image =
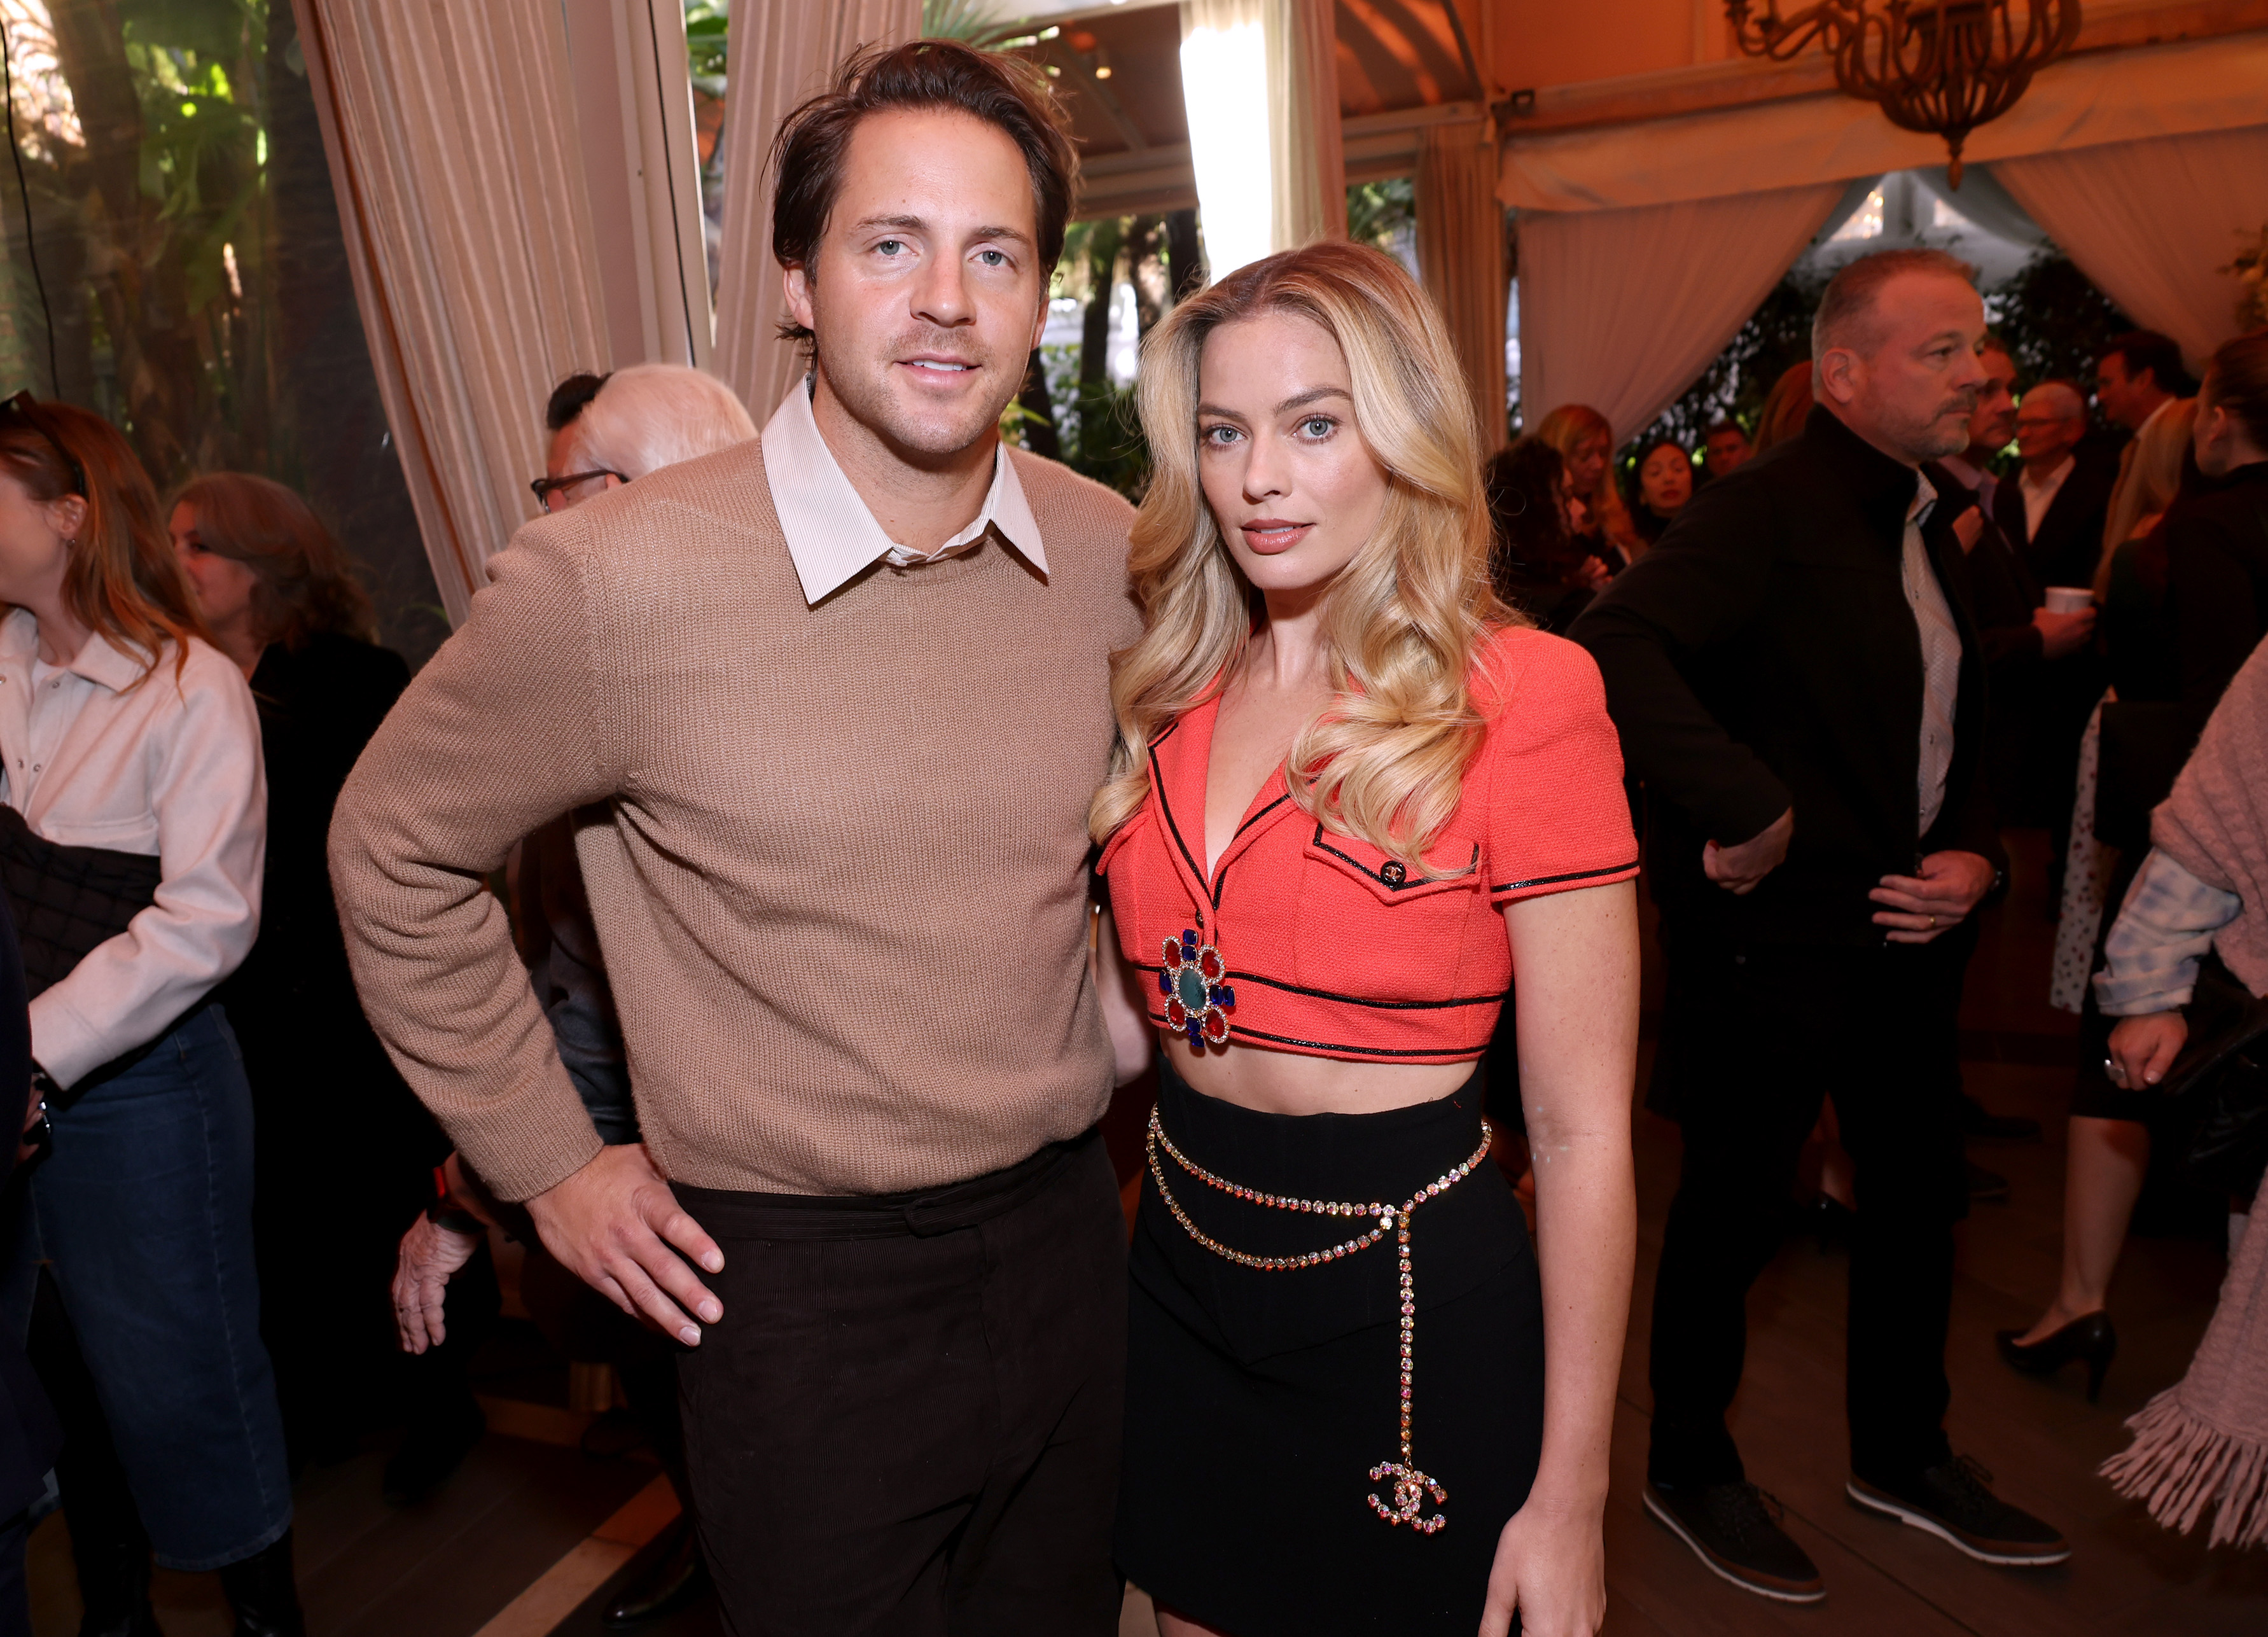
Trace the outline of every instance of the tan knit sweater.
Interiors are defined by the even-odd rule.
[[[1086,814],[1111,740],[1107,655],[1138,631],[1124,573],[1130,507],[1113,493],[1037,457],[1013,456],[1043,541],[1045,579],[998,542],[904,571],[880,565],[807,608],[770,497],[758,441],[654,475],[519,532],[456,632],[389,715],[344,788],[331,832],[332,873],[362,1002],[401,1072],[487,1181],[510,1199],[541,1192],[588,1161],[599,1147],[510,940],[504,908],[481,885],[517,839],[571,807],[608,801],[611,819],[580,830],[577,845],[621,1019],[644,1139],[666,1176],[700,1187],[816,1194],[886,1192],[956,1182],[1011,1164],[1097,1120],[1111,1091],[1111,1054],[1086,966]]]

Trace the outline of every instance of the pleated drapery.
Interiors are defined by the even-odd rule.
[[[711,367],[738,393],[760,426],[804,370],[799,350],[775,333],[784,314],[780,270],[771,254],[770,149],[783,116],[830,84],[840,63],[859,47],[896,44],[920,37],[921,0],[743,0],[733,11],[725,131],[724,198],[714,347]]]
[[[1333,0],[1182,0],[1181,70],[1192,160],[1202,214],[1208,274],[1214,280],[1270,253],[1346,232],[1344,160],[1339,114]]]
[[[1484,453],[1501,446],[1506,431],[1506,325],[1507,297],[1502,207],[1495,196],[1496,150],[1489,121],[1436,123],[1423,131],[1414,189],[1417,250],[1422,279],[1447,323],[1474,399]]]
[[[1618,444],[1648,425],[1725,346],[1826,220],[1845,189],[1838,182],[1829,182],[1764,193],[1621,210],[1567,212],[1523,210],[1519,217],[1523,419],[1531,428],[1562,403],[1587,402],[1607,417]]]
[[[2239,282],[2228,271],[2243,237],[2256,238],[2268,220],[2268,122],[2255,127],[2100,145],[1994,161],[1991,173],[2090,279],[2137,323],[2174,337],[2192,363],[2200,365],[2215,346],[2238,333]],[[2262,104],[2268,111],[2268,86],[2263,86]]]
[[[301,45],[330,157],[347,252],[380,392],[438,585],[453,625],[463,619],[490,557],[535,510],[526,483],[543,471],[542,405],[556,380],[573,370],[611,366],[562,14],[556,0],[483,0],[480,5],[447,6],[397,0],[294,0]]]

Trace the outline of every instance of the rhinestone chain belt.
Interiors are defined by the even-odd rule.
[[[1492,1140],[1492,1126],[1484,1118],[1481,1144],[1469,1158],[1398,1206],[1381,1203],[1358,1204],[1281,1197],[1235,1184],[1189,1160],[1165,1134],[1154,1105],[1145,1139],[1149,1169],[1167,1210],[1197,1243],[1232,1263],[1261,1271],[1297,1271],[1358,1253],[1395,1232],[1399,1250],[1400,1327],[1400,1462],[1377,1464],[1368,1473],[1373,1483],[1393,1478],[1391,1505],[1372,1492],[1367,1498],[1374,1511],[1391,1526],[1405,1523],[1427,1535],[1445,1526],[1446,1515],[1419,1515],[1427,1493],[1438,1507],[1447,1501],[1445,1488],[1417,1467],[1412,1453],[1412,1373],[1415,1301],[1410,1246],[1410,1217],[1418,1205],[1444,1193],[1484,1161]],[[1376,1225],[1357,1237],[1317,1250],[1292,1256],[1263,1257],[1235,1250],[1199,1230],[1167,1186],[1159,1155],[1160,1147],[1189,1176],[1234,1198],[1267,1207],[1338,1218],[1374,1219]]]

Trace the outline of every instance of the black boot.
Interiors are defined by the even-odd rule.
[[[305,1622],[297,1595],[292,1563],[292,1536],[288,1529],[280,1538],[254,1556],[224,1567],[218,1572],[223,1590],[235,1615],[234,1637],[305,1637]]]
[[[76,1526],[71,1532],[72,1551],[84,1610],[78,1637],[163,1637],[149,1597],[151,1571],[149,1543],[136,1526],[127,1537],[92,1536],[85,1538]]]

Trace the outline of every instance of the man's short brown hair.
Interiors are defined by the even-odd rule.
[[[1911,273],[1929,273],[1974,283],[1976,269],[1945,252],[1926,247],[1880,251],[1852,262],[1837,273],[1822,295],[1812,329],[1812,358],[1816,365],[1830,350],[1840,347],[1859,349],[1872,336],[1870,322],[1881,289],[1896,277]]]
[[[962,113],[995,127],[1013,140],[1025,158],[1034,193],[1037,254],[1043,280],[1060,255],[1078,182],[1078,163],[1064,112],[1039,67],[1018,56],[979,50],[950,40],[923,40],[891,48],[869,48],[844,61],[831,88],[804,103],[784,119],[772,146],[772,250],[780,266],[810,268],[838,193],[850,138],[858,124],[869,114],[893,110],[934,110]],[[780,326],[782,337],[807,341],[810,331],[790,321]]]

